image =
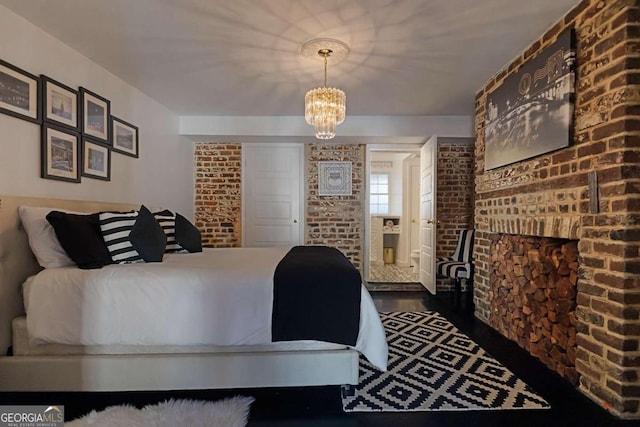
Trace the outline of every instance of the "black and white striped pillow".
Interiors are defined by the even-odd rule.
[[[175,228],[175,224],[176,214],[168,210],[163,210],[165,211],[155,212],[154,215],[156,219],[165,233],[167,239],[167,243],[165,251],[166,253],[179,252],[184,252],[185,250],[176,240]]]
[[[129,212],[103,212],[99,213],[99,220],[101,232],[113,262],[122,264],[127,263],[135,263],[144,261],[140,254],[136,251],[131,242],[129,236],[138,216],[138,211],[133,211]]]

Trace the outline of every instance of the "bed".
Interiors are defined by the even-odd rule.
[[[381,369],[385,369],[387,352],[382,325],[368,293],[361,286],[358,341],[353,345],[305,339],[271,342],[268,318],[275,316],[273,289],[265,284],[264,278],[273,276],[273,267],[287,252],[281,248],[210,249],[200,254],[168,254],[162,263],[153,264],[109,265],[100,270],[82,270],[72,267],[41,270],[33,255],[18,216],[18,206],[39,206],[83,212],[138,209],[131,205],[5,196],[0,198],[0,352],[11,347],[13,355],[0,357],[0,391],[116,391],[271,387],[346,384],[357,384],[359,354],[363,354]],[[197,309],[192,309],[194,300],[206,301],[212,291],[193,278],[215,281],[221,287],[230,286],[241,270],[245,270],[237,289],[246,289],[224,300],[219,309],[209,310],[205,302]],[[156,278],[170,278],[183,264],[189,265],[190,277],[180,273],[182,292],[161,284],[151,288],[138,285],[139,280],[126,280],[131,271],[136,270]],[[160,297],[172,302],[171,309],[161,305],[147,308],[165,313],[155,322],[143,318],[137,328],[128,327],[145,301],[156,305]],[[100,288],[110,293],[78,291],[87,280],[93,283],[102,280],[110,285]],[[250,332],[243,335],[227,332],[239,323],[248,323]],[[191,321],[188,332],[171,333],[172,328],[181,321]],[[222,332],[201,326],[206,323],[229,323],[229,329]],[[99,307],[97,301],[107,299],[118,303]],[[247,260],[251,260],[251,280],[246,280]],[[257,304],[249,295],[257,296],[267,304]],[[217,272],[213,276],[207,268],[208,264]],[[136,292],[146,298],[135,300]],[[25,306],[29,309],[30,316],[25,317]]]

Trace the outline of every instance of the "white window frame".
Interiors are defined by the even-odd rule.
[[[389,215],[390,195],[389,191],[390,187],[390,182],[391,174],[388,172],[372,172],[370,175],[370,215]],[[378,177],[384,174],[387,178],[386,188],[386,192],[373,192],[374,186],[385,185],[383,184],[379,184],[379,180]],[[376,200],[378,196],[387,196],[387,203],[380,203]]]

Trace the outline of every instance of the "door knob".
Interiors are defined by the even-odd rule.
[[[430,220],[427,220],[427,224],[433,224],[433,220],[432,219],[428,219]]]
[[[298,222],[296,218],[295,220],[294,218],[293,223],[297,223]]]

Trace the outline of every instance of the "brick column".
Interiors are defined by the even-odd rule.
[[[474,227],[473,215],[474,195],[474,185],[473,181],[474,169],[474,145],[466,143],[459,143],[439,142],[438,149],[436,195],[436,215],[438,223],[436,233],[436,257],[447,257],[452,255],[456,248],[460,230]],[[451,280],[438,280],[437,291],[445,291],[452,288]]]
[[[203,246],[210,247],[236,247],[241,245],[241,145],[228,143],[197,143],[195,149],[195,224],[202,233]]]
[[[322,143],[306,145],[307,171],[306,212],[306,229],[305,244],[333,246],[341,250],[362,273],[365,200],[365,190],[364,169],[365,149],[364,145],[330,145]],[[318,196],[318,161],[352,161],[352,196]]]

